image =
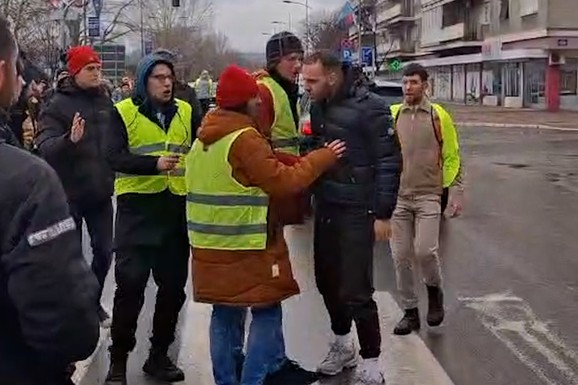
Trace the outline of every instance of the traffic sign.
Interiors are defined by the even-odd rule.
[[[352,51],[349,49],[343,49],[341,52],[342,56],[342,61],[350,63],[352,60]]]
[[[341,40],[341,49],[344,50],[349,50],[353,49],[353,45],[352,41],[346,38]]]
[[[372,66],[374,62],[373,58],[374,54],[374,49],[371,47],[362,47],[362,49],[361,56],[362,54],[361,60],[362,64],[366,66]]]
[[[89,17],[88,20],[88,36],[91,37],[99,37],[101,36],[100,25],[100,18],[98,17]]]
[[[100,17],[103,5],[103,0],[93,0],[93,4],[96,14],[97,17]]]
[[[153,50],[153,44],[152,40],[146,40],[144,43],[145,55],[151,54]]]

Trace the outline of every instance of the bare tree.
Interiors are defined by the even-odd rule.
[[[325,11],[313,15],[310,19],[309,24],[309,33],[307,33],[305,22],[302,23],[302,27],[304,39],[309,38],[308,46],[314,49],[339,49],[341,40],[347,36],[347,31],[344,29],[339,21],[338,12],[329,12]]]

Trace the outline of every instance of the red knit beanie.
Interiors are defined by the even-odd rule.
[[[252,99],[257,97],[259,93],[259,89],[255,79],[244,69],[235,65],[231,65],[224,70],[219,78],[216,94],[216,101],[218,106],[222,108],[233,108],[242,106]]]
[[[67,55],[67,65],[69,73],[73,76],[77,74],[86,66],[93,63],[101,63],[100,57],[96,51],[90,46],[78,46],[69,48]]]

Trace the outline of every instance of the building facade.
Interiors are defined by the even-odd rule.
[[[397,58],[405,62],[417,62],[427,67],[431,75],[431,91],[434,99],[512,107],[546,108],[552,111],[560,109],[578,109],[578,19],[573,15],[572,8],[576,8],[576,0],[377,0],[374,5],[375,17],[374,37],[380,63],[389,58]],[[394,80],[401,76],[382,67],[378,69],[381,75]]]

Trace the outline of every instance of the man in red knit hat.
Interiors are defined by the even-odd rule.
[[[59,83],[55,93],[38,118],[38,127],[39,131],[36,141],[40,154],[57,172],[65,188],[73,217],[76,223],[79,236],[82,236],[82,222],[86,222],[93,252],[92,269],[100,285],[100,294],[111,263],[112,253],[113,209],[111,200],[114,177],[103,153],[105,131],[109,129],[109,123],[113,109],[112,103],[101,86],[102,75],[100,58],[91,46],[78,46],[70,48],[67,55],[67,68],[70,76]],[[103,308],[99,307],[100,319],[104,326],[109,326],[109,316]]]
[[[186,170],[187,192],[187,221],[190,243],[193,249],[192,277],[195,301],[214,305],[210,328],[210,351],[216,385],[308,384],[316,381],[316,375],[301,370],[297,371],[286,357],[283,334],[281,301],[299,293],[299,288],[293,277],[280,214],[282,199],[305,189],[318,177],[337,162],[345,150],[343,141],[334,141],[298,160],[290,167],[282,163],[272,149],[266,137],[256,129],[261,105],[257,83],[246,71],[236,66],[230,66],[222,73],[217,89],[217,101],[218,109],[207,114],[187,159]],[[245,357],[243,358],[246,308],[251,308],[252,318]]]

